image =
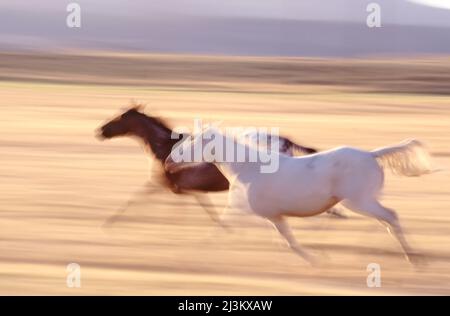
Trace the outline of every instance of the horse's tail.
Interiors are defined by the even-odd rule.
[[[411,177],[426,174],[433,172],[431,165],[431,157],[424,145],[420,142],[416,140],[407,140],[399,144],[387,147],[376,149],[371,152],[372,154],[383,167],[389,167],[393,173]]]
[[[289,139],[287,139],[285,140],[289,143],[287,145],[291,147],[293,150],[293,152],[297,152],[303,154],[301,155],[306,155],[313,154],[318,152],[318,150],[313,148],[304,146],[297,144]]]

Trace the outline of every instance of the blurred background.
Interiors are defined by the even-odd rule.
[[[77,1],[82,10],[82,27],[76,30],[65,27],[67,1],[41,0],[38,5],[30,5],[27,0],[0,3],[1,43],[4,48],[22,48],[58,51],[69,49],[120,50],[142,51],[147,52],[274,56],[352,56],[389,54],[448,53],[450,49],[449,33],[450,21],[449,1],[418,0],[414,1],[396,0],[380,0],[373,3],[380,5],[382,28],[375,30],[367,27],[366,21],[368,14],[366,10],[370,1],[352,0],[330,0],[325,4],[304,0],[299,1],[285,0],[191,0],[187,1],[173,0],[137,0],[130,3],[118,0]]]
[[[298,0],[163,0],[129,2],[118,0],[76,1],[81,7],[81,28],[69,28],[66,23],[68,1],[41,0],[37,3],[20,0],[0,3],[0,146],[2,150],[0,170],[0,294],[139,294],[246,295],[267,294],[283,295],[322,294],[450,294],[450,180],[448,171],[450,151],[450,1],[418,0],[331,0],[324,2]],[[300,143],[324,150],[347,144],[369,150],[414,137],[427,143],[437,165],[444,171],[421,178],[400,178],[387,174],[383,204],[397,210],[411,243],[427,258],[428,265],[416,271],[403,258],[396,242],[377,223],[344,210],[347,220],[324,216],[290,220],[299,242],[322,258],[321,267],[311,268],[286,248],[272,228],[253,218],[244,218],[231,234],[217,229],[193,198],[160,193],[133,207],[108,231],[100,227],[149,178],[152,159],[133,139],[124,138],[100,142],[94,136],[95,129],[127,107],[131,99],[147,103],[146,114],[164,117],[172,125],[192,126],[192,119],[221,120],[227,125],[280,127],[281,133]],[[371,263],[381,264],[382,288],[368,288],[366,266]],[[78,263],[81,268],[81,288],[67,287],[68,263]],[[367,27],[367,6],[373,2],[380,6],[381,27]],[[226,193],[210,194],[219,211],[226,204]]]

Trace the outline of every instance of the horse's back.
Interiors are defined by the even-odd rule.
[[[296,168],[288,168],[292,170],[298,170],[298,175],[309,179],[308,186],[323,186],[327,189],[332,186],[332,191],[341,196],[345,195],[350,191],[355,192],[358,186],[366,188],[372,192],[376,192],[381,188],[384,178],[383,170],[370,152],[347,146],[343,146],[308,156],[292,158],[288,157],[285,159],[295,159]],[[293,177],[297,176],[294,171]]]

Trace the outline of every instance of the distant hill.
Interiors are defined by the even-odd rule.
[[[130,86],[148,88],[163,87],[173,89],[189,89],[205,91],[279,93],[315,93],[317,87],[321,87],[321,92],[332,90],[386,93],[405,93],[450,95],[450,57],[360,59],[342,58],[237,57],[175,54],[171,55],[157,54],[134,54],[96,52],[84,52],[59,54],[45,53],[12,53],[0,52],[0,81],[69,84]]]
[[[374,55],[397,55],[450,54],[450,27],[427,26],[385,25],[380,28],[368,28],[365,23],[351,22],[304,21],[261,18],[203,17],[182,17],[138,19],[131,21],[127,18],[107,18],[103,16],[86,15],[83,19],[81,29],[70,29],[62,26],[65,22],[60,15],[51,15],[34,18],[41,22],[31,25],[16,26],[18,20],[27,18],[24,13],[12,11],[2,22],[3,27],[0,31],[0,49],[29,49],[50,50],[78,48],[123,51],[239,55],[272,56],[331,56],[348,57]]]

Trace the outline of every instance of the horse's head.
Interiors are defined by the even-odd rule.
[[[109,139],[115,137],[129,135],[139,135],[139,129],[141,124],[139,124],[141,119],[144,114],[140,112],[143,106],[134,106],[100,127],[97,132],[97,137],[104,139]]]

